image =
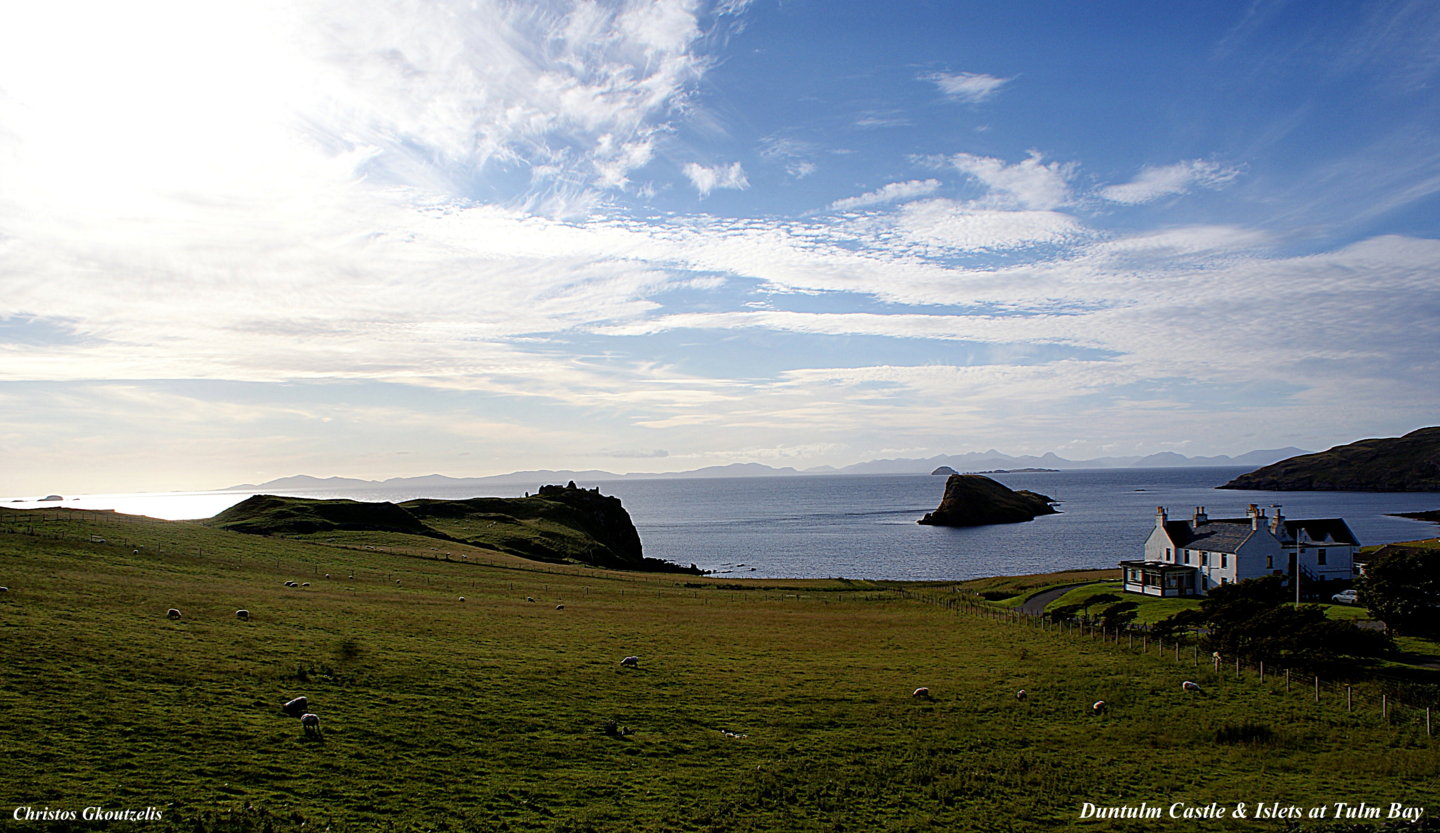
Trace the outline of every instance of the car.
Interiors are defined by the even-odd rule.
[[[1332,595],[1332,601],[1342,604],[1357,604],[1357,591],[1354,589],[1348,589]]]

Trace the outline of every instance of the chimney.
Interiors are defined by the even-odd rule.
[[[1193,525],[1197,526],[1208,522],[1208,515],[1207,515],[1204,507],[1195,507],[1193,517]]]
[[[1281,506],[1275,505],[1274,507],[1275,511],[1270,523],[1270,530],[1272,534],[1279,538],[1283,535],[1283,517],[1281,513]]]
[[[1162,529],[1167,521],[1167,513],[1165,507],[1161,506],[1156,506],[1156,526]]]
[[[1246,517],[1250,520],[1251,530],[1259,530],[1259,522],[1263,514],[1256,504],[1249,504],[1247,508]]]

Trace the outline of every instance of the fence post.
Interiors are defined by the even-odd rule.
[[[1346,685],[1346,691],[1347,711],[1353,711],[1352,687],[1350,685]]]
[[[1317,674],[1314,678],[1314,701],[1318,704],[1320,700],[1319,693],[1319,681]]]
[[[1286,690],[1289,691],[1291,690],[1291,672],[1288,668],[1286,671]]]
[[[1382,694],[1382,718],[1388,719],[1388,695]]]
[[[1263,684],[1265,677],[1265,665],[1263,661],[1259,661],[1259,681]]]

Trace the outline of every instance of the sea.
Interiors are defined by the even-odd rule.
[[[1396,517],[1392,513],[1440,509],[1440,493],[1286,492],[1216,490],[1248,467],[1106,469],[997,473],[987,475],[1013,489],[1027,489],[1052,497],[1059,512],[1024,523],[965,528],[922,526],[916,521],[939,504],[946,477],[929,475],[838,475],[673,479],[625,479],[576,484],[619,497],[639,531],[646,555],[736,578],[820,578],[948,580],[1114,566],[1118,561],[1140,557],[1158,506],[1166,506],[1172,517],[1188,516],[1196,507],[1205,507],[1211,517],[1243,517],[1247,504],[1280,508],[1291,519],[1343,517],[1363,545],[1435,538],[1440,525]],[[208,518],[253,494],[241,491],[80,496],[57,501],[5,500],[4,507],[105,509],[166,519]],[[396,502],[421,497],[453,499],[478,496],[475,490],[432,489],[418,493],[371,488],[289,492],[295,496]],[[484,489],[486,496],[520,496],[544,484],[515,482]]]

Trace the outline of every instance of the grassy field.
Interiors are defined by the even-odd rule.
[[[744,582],[542,565],[480,549],[395,534],[339,534],[324,540],[271,539],[104,513],[0,513],[0,663],[0,809],[159,808],[165,820],[131,824],[7,822],[14,829],[192,831],[776,831],[1281,830],[1277,821],[1079,821],[1082,805],[1278,803],[1301,806],[1397,802],[1440,814],[1440,738],[1429,738],[1413,710],[1383,718],[1369,706],[1352,712],[1329,696],[1320,705],[1274,678],[1235,677],[1161,652],[1143,655],[1084,636],[925,603],[953,595],[951,586],[837,580]],[[324,740],[310,740],[278,705],[306,695],[324,727]],[[1181,691],[1183,678],[1202,682],[1200,695]],[[640,656],[638,669],[619,667],[626,655]]]

